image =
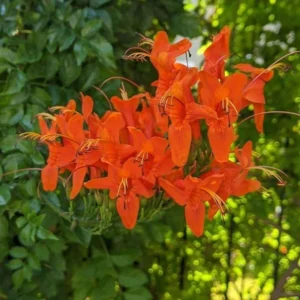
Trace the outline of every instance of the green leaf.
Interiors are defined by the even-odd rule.
[[[26,81],[26,77],[25,73],[20,70],[13,70],[8,76],[5,84],[3,90],[2,95],[7,95],[16,93],[21,91],[25,85]]]
[[[41,214],[39,215],[38,215],[34,217],[31,220],[30,218],[30,222],[36,226],[41,226],[42,223],[46,216],[46,214]]]
[[[60,45],[59,50],[60,52],[66,50],[72,45],[74,41],[76,36],[73,31],[72,31],[69,29],[65,29],[65,30],[60,39]]]
[[[146,274],[139,269],[133,268],[122,268],[119,275],[119,281],[122,286],[130,288],[140,286],[144,284],[148,281]]]
[[[59,73],[60,79],[64,85],[64,86],[68,86],[77,79],[80,74],[81,70],[81,68],[77,65],[76,60],[73,54],[65,54],[60,56],[60,68]]]
[[[82,72],[80,77],[78,81],[80,88],[80,90],[84,92],[101,80],[101,71],[102,71],[99,65],[99,63],[90,63],[86,65],[85,65]]]
[[[98,60],[104,64],[108,67],[112,68],[116,68],[114,57],[113,48],[111,44],[103,37],[99,35],[97,35],[97,36],[90,40],[89,43],[91,48],[94,52],[93,53],[97,55]]]
[[[32,246],[35,241],[36,229],[31,223],[27,223],[21,230],[19,234],[19,239],[21,243],[25,246],[29,247]]]
[[[90,6],[96,8],[98,8],[105,4],[109,2],[111,2],[111,0],[90,0]]]
[[[28,263],[29,267],[33,269],[34,270],[41,270],[41,266],[40,262],[37,257],[36,258],[33,254],[29,254],[28,259]]]
[[[41,228],[38,229],[37,234],[38,238],[42,239],[43,240],[47,239],[54,240],[58,240],[58,239],[52,232],[41,227]]]
[[[9,135],[5,137],[1,140],[0,147],[1,151],[5,154],[12,151],[16,150],[16,147],[17,139],[16,135]]]
[[[28,80],[33,80],[39,78],[44,78],[48,80],[52,79],[58,71],[59,69],[59,62],[57,58],[53,55],[49,54],[45,54],[40,61],[30,65],[26,73],[27,75]]]
[[[14,285],[16,289],[20,288],[20,287],[22,284],[24,280],[24,269],[23,268],[16,271],[12,274],[12,280]]]
[[[7,255],[9,251],[8,243],[7,242],[5,239],[3,240],[0,239],[0,262],[2,262],[2,261]]]
[[[91,232],[83,227],[77,226],[74,230],[74,232],[76,236],[80,242],[81,243],[85,246],[88,247],[90,243],[92,236]]]
[[[23,105],[16,105],[14,106],[8,106],[0,110],[0,125],[11,126],[12,126],[18,123],[22,118],[24,114],[24,112]]]
[[[83,18],[83,11],[81,9],[77,9],[68,19],[68,21],[72,29],[74,29],[78,26],[80,22]]]
[[[19,153],[14,153],[16,154],[11,154],[6,156],[2,161],[2,164],[4,168],[5,173],[8,172],[16,171],[20,169],[25,168],[26,164],[25,164],[27,156],[23,154]],[[27,173],[29,172],[27,171],[23,171],[25,172],[20,172],[13,174],[7,176],[7,178],[15,178],[23,176]],[[0,115],[1,117],[1,113]]]
[[[8,222],[5,216],[0,216],[0,240],[6,238],[8,234]]]
[[[51,97],[50,96],[44,89],[37,87],[35,87],[32,92],[31,98],[31,102],[40,106],[46,109],[48,107],[52,105]]]
[[[12,63],[13,64],[15,63],[16,59],[16,53],[10,49],[8,48],[6,48],[0,47],[0,58],[7,61],[8,62]]]
[[[116,296],[115,286],[115,282],[114,278],[108,276],[100,280],[96,287],[91,294],[91,299],[94,300],[106,300],[114,298],[115,294]]]
[[[33,248],[34,253],[39,260],[44,261],[49,261],[50,254],[49,250],[46,245],[40,242],[40,243],[35,244],[34,249]]]
[[[26,225],[24,224],[27,224],[27,219],[24,217],[20,217],[16,219],[16,224],[18,228],[21,228]]]
[[[24,264],[22,260],[17,258],[15,259],[13,259],[8,262],[7,267],[11,270],[15,270],[23,266]]]
[[[2,59],[0,59],[0,74],[7,70],[11,68],[11,65],[9,63]]]
[[[127,290],[124,294],[124,296],[125,300],[148,300],[152,299],[152,296],[148,289],[147,289],[144,287],[137,287],[139,288],[135,288]]]
[[[118,267],[123,267],[131,265],[132,263],[138,259],[140,255],[140,251],[138,249],[134,248],[132,249],[126,249],[120,250],[115,254],[111,254],[111,258],[115,266],[116,265]]]
[[[15,258],[26,258],[28,255],[27,249],[23,247],[17,246],[12,248],[11,248],[9,252],[10,255]]]
[[[88,53],[88,46],[86,41],[82,40],[78,40],[74,45],[73,49],[76,60],[78,66],[80,66],[84,60],[85,60]]]
[[[42,56],[42,52],[36,44],[31,41],[30,42],[28,41],[29,42],[20,45],[16,56],[16,64],[23,64],[32,63],[36,62],[40,60]]]
[[[0,206],[6,205],[11,198],[11,194],[9,188],[6,186],[4,185],[0,187]]]
[[[90,38],[91,37],[101,28],[103,23],[101,19],[93,19],[89,21],[84,25],[84,26],[81,31],[81,33],[82,37],[86,38]]]
[[[2,107],[18,105],[26,101],[28,98],[30,94],[29,90],[30,89],[25,87],[23,90],[17,93],[1,96],[0,108],[2,105]]]

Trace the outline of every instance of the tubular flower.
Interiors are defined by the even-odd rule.
[[[185,215],[187,223],[190,228],[194,234],[198,237],[203,234],[205,217],[205,202],[209,201],[212,198],[218,198],[217,192],[223,179],[223,175],[213,175],[202,180],[191,176],[187,176],[184,180],[177,180],[173,184],[166,180],[161,178],[159,182],[160,186],[173,198],[176,203],[182,206],[185,205]]]
[[[96,208],[94,215],[97,221],[113,222],[111,209],[114,205],[126,229],[134,228],[139,217],[140,206],[142,206],[140,218],[144,220],[159,210],[164,209],[174,203],[184,207],[186,222],[195,236],[203,235],[206,210],[208,205],[208,218],[212,219],[219,211],[223,216],[227,210],[227,198],[238,197],[263,189],[261,182],[257,179],[250,176],[254,171],[262,171],[265,175],[276,178],[279,185],[284,185],[283,172],[273,167],[255,165],[252,155],[252,142],[248,140],[242,148],[237,148],[234,144],[238,137],[234,131],[241,111],[250,105],[254,106],[254,117],[257,130],[262,133],[265,107],[264,85],[274,77],[274,69],[283,66],[277,62],[266,69],[254,67],[248,64],[239,64],[234,67],[239,71],[225,74],[225,62],[230,56],[229,40],[231,31],[228,27],[224,27],[221,32],[214,37],[212,43],[204,53],[204,65],[202,70],[175,62],[178,57],[188,52],[191,46],[190,40],[184,39],[174,44],[169,42],[166,32],[158,32],[154,39],[143,37],[137,47],[132,47],[126,52],[124,57],[129,60],[146,61],[148,58],[157,72],[157,80],[152,83],[154,90],[153,94],[146,91],[129,96],[122,82],[120,92],[111,97],[111,109],[100,116],[93,112],[94,104],[92,97],[81,93],[78,100],[81,105],[81,112],[76,110],[76,101],[72,99],[64,106],[51,107],[48,112],[38,114],[39,132],[25,132],[20,136],[40,142],[48,148],[49,152],[46,164],[41,173],[42,188],[46,191],[54,191],[57,187],[58,178],[62,178],[66,184],[72,176],[70,200],[81,201],[80,197],[84,197],[84,205],[89,213],[90,206],[84,193],[95,193],[96,202],[91,205]],[[140,87],[128,79],[122,78],[135,86]],[[107,197],[114,201],[108,204]],[[236,162],[230,160],[235,156]],[[150,208],[150,213],[145,212]]]
[[[265,107],[265,101],[264,90],[265,84],[273,78],[274,72],[275,71],[261,68],[256,68],[249,64],[239,64],[235,66],[235,68],[245,73],[249,74],[249,79],[247,84],[244,89],[243,96],[243,107],[250,105],[248,104],[253,104],[255,116],[255,124],[258,131],[262,133],[263,131],[263,127]]]
[[[135,226],[137,218],[139,207],[139,199],[137,195],[140,195],[148,198],[152,196],[154,191],[151,189],[147,189],[143,184],[140,179],[142,175],[140,167],[136,164],[134,159],[132,158],[125,162],[122,168],[117,168],[110,164],[109,165],[108,173],[108,177],[105,177],[91,180],[85,183],[85,187],[89,189],[110,189],[110,198],[113,199],[117,198],[117,209],[123,223],[126,228],[131,229]]]
[[[231,31],[229,27],[225,26],[213,39],[212,44],[208,47],[204,53],[204,59],[205,57],[204,63],[203,70],[216,77],[217,79],[224,80],[224,76],[225,60],[229,58],[230,54],[229,43]]]

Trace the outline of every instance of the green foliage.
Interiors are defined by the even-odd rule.
[[[297,1],[259,1],[199,0],[197,5],[181,1],[83,0],[64,1],[46,0],[2,0],[0,10],[0,173],[7,174],[0,181],[0,299],[115,299],[136,300],[159,299],[222,299],[226,293],[228,299],[263,299],[273,292],[274,300],[279,295],[300,292],[300,271],[293,262],[299,260],[299,215],[300,211],[299,194],[300,163],[299,159],[300,125],[296,118],[282,114],[266,116],[264,135],[258,135],[251,120],[239,125],[240,144],[251,138],[255,143],[261,165],[270,165],[283,170],[290,176],[286,188],[277,188],[272,180],[263,176],[263,185],[270,189],[268,194],[254,195],[229,202],[230,213],[223,221],[220,216],[207,223],[204,237],[196,240],[185,227],[183,212],[180,207],[173,207],[165,214],[158,214],[153,222],[147,222],[147,217],[132,231],[128,232],[116,225],[105,232],[101,237],[90,230],[91,209],[80,219],[74,217],[74,211],[82,212],[86,204],[92,206],[91,198],[70,203],[62,186],[54,193],[41,193],[40,188],[40,168],[44,165],[46,154],[42,146],[17,138],[18,133],[37,130],[36,115],[51,106],[65,104],[67,100],[73,98],[78,102],[80,91],[93,96],[98,114],[108,109],[104,97],[94,88],[110,76],[123,75],[147,87],[156,76],[150,65],[121,61],[124,51],[136,43],[139,38],[135,31],[152,37],[157,30],[167,30],[172,38],[179,34],[191,37],[202,36],[204,44],[225,25],[233,27],[231,66],[246,59],[251,63],[266,66],[289,51],[300,48],[298,24],[300,9]],[[292,72],[278,73],[266,88],[268,110],[300,111],[298,76],[300,69],[299,59],[295,56],[285,60],[294,67]],[[103,90],[111,97],[121,84],[117,79],[104,85]],[[294,266],[283,286],[277,285],[286,275],[286,270]],[[113,214],[100,225],[105,227]],[[252,115],[250,111],[243,113],[243,118]],[[278,21],[281,26],[277,32],[276,25]]]

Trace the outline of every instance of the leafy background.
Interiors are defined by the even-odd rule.
[[[64,104],[71,98],[78,100],[80,91],[93,96],[98,114],[108,108],[105,98],[92,86],[98,86],[109,76],[124,75],[147,88],[156,75],[149,63],[138,64],[121,60],[124,51],[139,40],[138,32],[151,37],[159,30],[167,30],[172,38],[178,34],[192,38],[201,36],[203,46],[225,25],[233,27],[232,56],[229,61],[229,67],[242,61],[267,66],[286,53],[300,48],[300,1],[253,0],[241,1],[219,0],[180,1],[146,0],[67,0],[1,0],[0,8],[0,174],[12,172],[0,179],[0,299],[123,299],[128,300],[171,299],[275,299],[300,295],[300,272],[299,268],[300,242],[300,162],[299,158],[300,140],[300,122],[296,117],[280,114],[266,116],[265,133],[259,136],[251,120],[241,124],[238,129],[241,145],[248,139],[253,140],[260,156],[258,164],[278,167],[289,175],[287,187],[277,187],[275,182],[261,175],[269,192],[231,200],[230,211],[223,222],[219,216],[207,223],[204,237],[197,239],[185,228],[182,208],[172,208],[166,213],[158,214],[153,222],[142,222],[132,231],[128,232],[118,227],[105,231],[101,236],[93,234],[79,219],[73,218],[71,223],[63,212],[82,208],[80,198],[70,205],[63,187],[55,193],[39,194],[39,170],[13,172],[24,168],[41,168],[45,162],[46,153],[44,148],[29,141],[21,140],[16,135],[22,132],[38,130],[35,115],[53,105]],[[266,89],[268,109],[300,112],[299,57],[292,56],[285,60],[291,67],[290,72],[278,73]],[[102,88],[109,97],[120,88],[120,81],[114,79]],[[127,85],[129,92],[136,92],[131,87]],[[250,112],[244,112],[243,117],[250,116]]]

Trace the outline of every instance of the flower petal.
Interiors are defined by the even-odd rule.
[[[128,195],[120,196],[117,200],[117,210],[121,218],[123,225],[128,229],[132,229],[135,227],[138,215],[139,207],[140,205],[140,201],[138,197],[133,193],[129,193]]]
[[[204,202],[200,202],[196,205],[187,204],[185,208],[185,216],[187,224],[196,237],[200,237],[203,233],[204,232],[205,212],[205,206]]]
[[[169,140],[171,148],[172,158],[175,165],[180,167],[185,165],[187,161],[189,154],[192,137],[191,127],[190,126],[187,122],[183,122],[181,126],[176,126],[172,124],[170,125],[169,130]]]

